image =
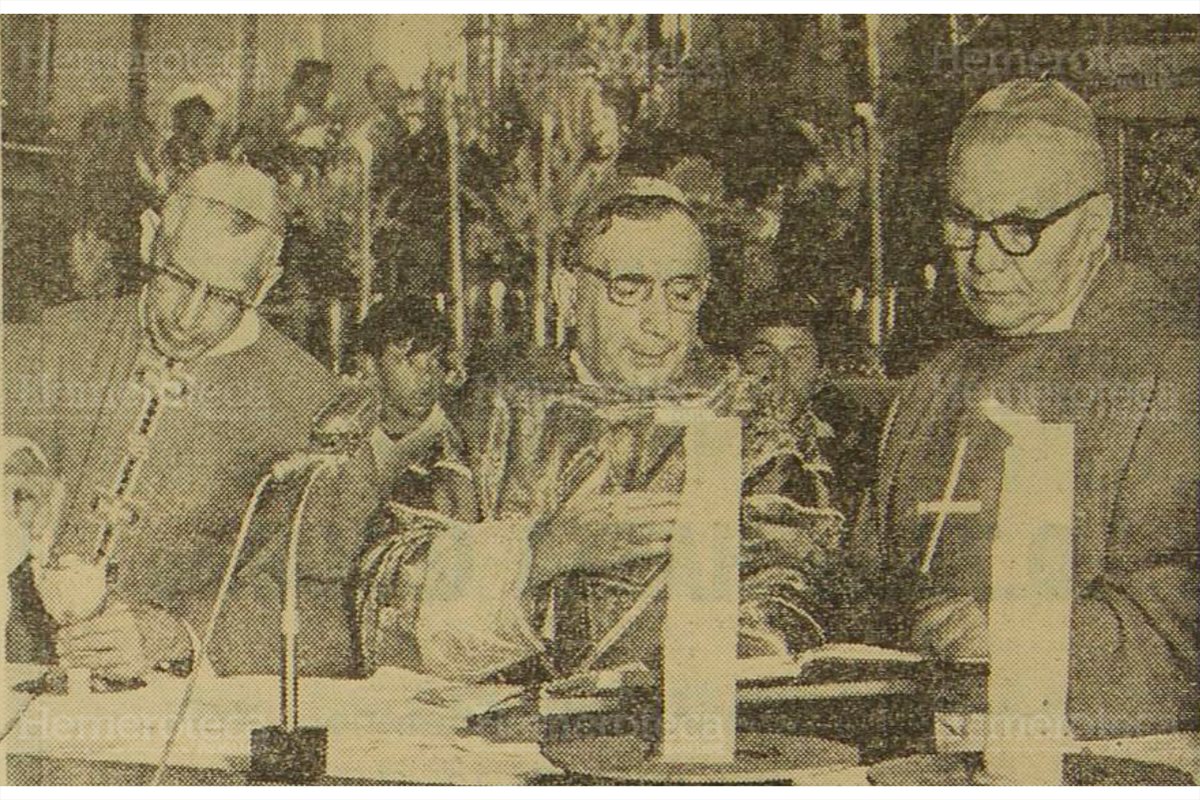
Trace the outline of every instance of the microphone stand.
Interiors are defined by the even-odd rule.
[[[287,479],[308,469],[312,469],[292,519],[287,557],[282,631],[284,672],[282,678],[281,725],[253,730],[251,736],[251,775],[262,781],[313,782],[324,773],[327,734],[325,729],[302,728],[298,727],[298,671],[296,667],[298,540],[305,505],[316,477],[344,457],[335,453],[302,453],[279,462],[259,480],[243,512],[238,533],[218,589],[203,635],[193,655],[193,664],[167,738],[149,785],[161,785],[172,752],[212,642],[221,612],[249,533],[250,525],[266,489],[270,484]],[[300,759],[290,754],[311,754],[308,759]],[[295,768],[297,764],[305,766],[303,770]]]
[[[278,725],[256,728],[251,731],[251,757],[249,781],[260,783],[312,784],[325,775],[328,740],[328,728],[299,725],[298,610],[299,552],[300,533],[308,500],[318,477],[343,458],[330,453],[307,453],[278,465],[274,473],[278,480],[308,472],[291,520],[285,563],[281,623],[280,721]]]
[[[353,390],[334,398],[316,415],[310,437],[312,448],[277,462],[259,481],[243,513],[238,535],[215,598],[203,637],[194,653],[193,664],[171,729],[150,784],[160,785],[209,648],[238,562],[248,536],[250,524],[267,486],[290,479],[311,469],[291,521],[286,559],[281,625],[281,725],[252,729],[250,780],[262,782],[313,783],[325,773],[327,729],[299,726],[297,637],[298,629],[298,567],[299,537],[305,508],[315,480],[325,469],[348,459],[353,449],[363,441],[370,428],[371,395],[354,386]]]
[[[165,776],[166,766],[194,692],[195,686],[210,647],[221,611],[249,532],[250,525],[263,493],[274,477],[273,471],[263,476],[257,484],[244,510],[236,539],[213,603],[203,636],[193,655],[192,668],[186,680],[185,688],[169,733],[149,785],[160,785]]]

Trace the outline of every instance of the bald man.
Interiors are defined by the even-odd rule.
[[[963,302],[990,334],[954,345],[919,373],[898,400],[882,452],[878,480],[853,533],[850,551],[878,600],[848,625],[860,635],[950,658],[987,657],[993,548],[1008,436],[982,412],[989,398],[1044,423],[1071,423],[1074,431],[1073,561],[1067,715],[1073,736],[1086,740],[1200,728],[1197,533],[1197,344],[1193,312],[1181,307],[1146,266],[1115,262],[1108,243],[1114,211],[1094,119],[1086,103],[1059,83],[1022,80],[1002,85],[984,95],[960,122],[950,148],[944,232]],[[979,506],[940,516],[927,512],[948,493]]]
[[[24,437],[40,446],[65,488],[63,511],[52,542],[51,564],[70,557],[108,566],[110,586],[102,609],[87,619],[51,619],[42,607],[34,569],[27,563],[13,574],[14,606],[7,658],[90,668],[95,675],[119,686],[157,669],[189,670],[197,633],[203,630],[246,503],[257,480],[273,463],[306,445],[312,417],[336,390],[332,375],[258,317],[257,308],[280,274],[281,225],[273,180],[248,166],[216,162],[193,172],[166,201],[153,251],[154,275],[137,295],[65,305],[48,311],[38,324],[5,326],[4,435]],[[280,570],[274,560],[289,502],[282,492],[267,497],[211,654],[217,670],[270,672],[278,667],[278,641],[261,633],[278,622]],[[319,597],[329,597],[328,610],[340,607],[340,574],[359,544],[353,540],[357,501],[370,505],[368,486],[346,482],[317,489],[309,519],[322,535],[310,534],[302,593],[308,615]],[[349,643],[318,639],[320,631],[344,631],[346,626],[313,623],[302,658],[309,672],[345,672]]]

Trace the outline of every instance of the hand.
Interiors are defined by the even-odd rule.
[[[785,497],[774,495],[752,495],[744,499],[742,507],[742,529],[741,562],[743,567],[752,568],[775,565],[798,566],[821,563],[838,548],[844,517],[831,509],[814,509],[802,507]]]
[[[679,496],[675,494],[624,493],[611,495],[595,495],[580,499],[572,499],[534,529],[531,538],[532,557],[529,581],[531,587],[576,570],[600,571],[635,560],[667,555],[669,540],[679,512]]]
[[[56,636],[56,647],[59,663],[65,668],[89,668],[106,677],[121,680],[129,680],[142,677],[162,663],[186,659],[191,651],[190,639],[183,624],[162,609],[143,605],[131,606],[119,600],[106,606],[98,615],[87,620],[60,628]]]
[[[986,658],[988,654],[986,617],[976,600],[970,596],[950,597],[942,595],[919,602],[914,609],[910,641],[913,649],[949,659]]]

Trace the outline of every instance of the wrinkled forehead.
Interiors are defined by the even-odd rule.
[[[588,236],[580,243],[579,260],[586,268],[610,275],[643,275],[659,280],[688,275],[703,277],[708,275],[710,259],[707,243],[694,220],[685,212],[672,210],[656,216],[642,219],[634,219],[618,216],[611,219],[598,231]]]
[[[217,200],[194,196],[177,196],[170,199],[164,209],[162,227],[166,255],[175,269],[183,270],[193,277],[215,286],[238,291],[255,288],[274,266],[274,256],[281,238],[273,229],[240,209]]]
[[[774,351],[781,354],[803,350],[815,349],[815,345],[811,335],[807,329],[801,326],[768,326],[759,329],[756,333],[752,343],[754,347],[768,347]]]
[[[957,131],[948,166],[948,194],[951,201],[982,219],[990,219],[1009,214],[1037,217],[1052,212],[1089,191],[1102,190],[1105,183],[1105,167],[1103,153],[1097,141],[1081,134],[1039,122],[1022,122],[1005,126],[993,124],[985,127]]]

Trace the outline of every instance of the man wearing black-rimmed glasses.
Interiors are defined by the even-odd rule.
[[[507,371],[498,385],[476,393],[479,410],[465,427],[479,503],[480,521],[469,526],[417,515],[397,519],[395,530],[366,556],[358,598],[360,644],[367,667],[390,662],[461,679],[537,680],[639,660],[651,665],[658,657],[663,594],[655,591],[669,558],[669,539],[680,512],[679,494],[685,469],[681,429],[655,424],[655,407],[684,403],[709,406],[722,414],[753,418],[736,365],[708,352],[698,334],[698,314],[710,281],[708,245],[699,222],[679,188],[651,178],[620,178],[601,186],[578,213],[569,235],[567,272],[558,277],[556,305],[573,333],[566,348],[533,355],[521,368]],[[823,634],[792,602],[807,591],[805,570],[822,559],[841,533],[843,516],[824,500],[796,490],[810,486],[794,437],[755,435],[760,429],[743,425],[743,463],[728,466],[743,473],[740,652],[744,655],[788,654],[821,642]]]
[[[917,375],[898,400],[882,450],[878,481],[855,526],[849,551],[874,602],[855,607],[862,615],[845,622],[850,633],[948,658],[983,658],[989,656],[989,608],[998,574],[1017,580],[1037,567],[1021,559],[993,565],[1007,449],[1013,441],[988,412],[1002,406],[1040,424],[1071,424],[1075,440],[1067,720],[1077,739],[1098,739],[1200,728],[1197,531],[1197,344],[1193,310],[1184,309],[1149,269],[1114,260],[1109,243],[1114,205],[1094,116],[1085,101],[1059,83],[1022,80],[1001,85],[981,97],[956,128],[950,150],[943,236],[964,304],[990,333],[953,345]],[[1029,670],[1051,668],[1030,655]],[[1031,629],[1046,622],[1030,617]]]

